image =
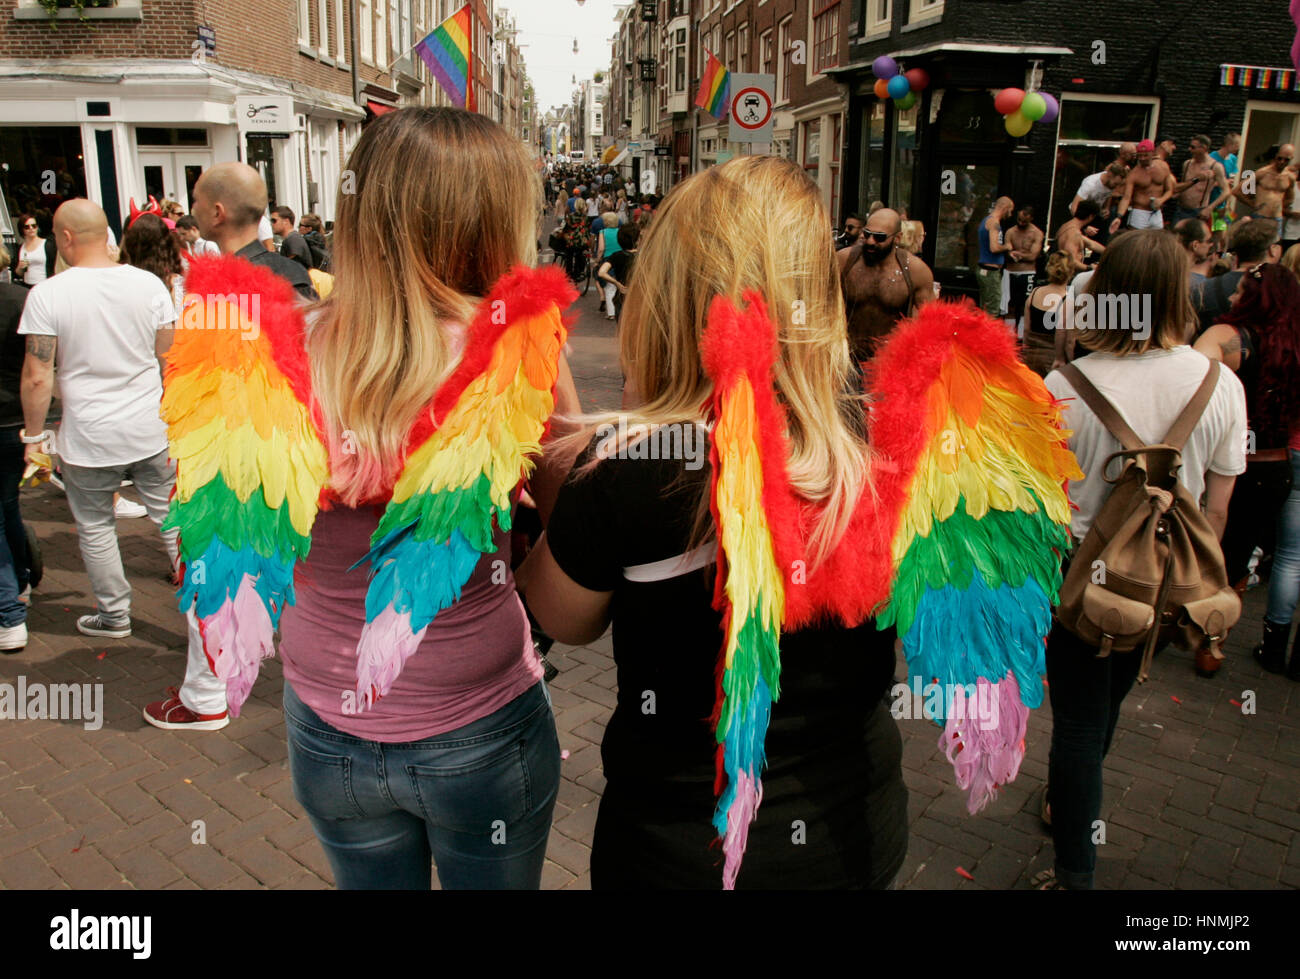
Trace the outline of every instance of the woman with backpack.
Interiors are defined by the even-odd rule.
[[[1086,478],[1069,483],[1069,497],[1076,507],[1071,523],[1071,535],[1087,549],[1089,531],[1107,502],[1122,461],[1113,457],[1125,447],[1079,389],[1087,382],[1107,401],[1141,446],[1162,443],[1204,385],[1208,400],[1182,445],[1178,482],[1191,502],[1205,496],[1206,531],[1222,536],[1235,478],[1245,471],[1246,402],[1240,381],[1227,370],[1207,379],[1214,365],[1184,340],[1197,317],[1189,299],[1187,259],[1175,236],[1143,229],[1118,237],[1105,253],[1084,292],[1075,298],[1077,310],[1092,305],[1090,329],[1077,329],[1078,343],[1092,352],[1073,362],[1083,379],[1072,381],[1069,367],[1051,372],[1045,382],[1052,395],[1066,403],[1064,426],[1072,432],[1069,443]],[[1140,674],[1145,654],[1141,648],[1099,656],[1100,645],[1089,643],[1064,626],[1060,609],[1048,640],[1046,662],[1053,717],[1049,775],[1040,810],[1055,836],[1055,867],[1035,879],[1045,889],[1092,889],[1096,862],[1094,824],[1101,814],[1103,761],[1111,745],[1123,700]],[[1104,585],[1105,567],[1079,569]],[[1064,607],[1070,582],[1069,574],[1061,598]]]
[[[1262,644],[1253,651],[1256,661],[1266,670],[1300,681],[1300,643],[1292,652],[1290,667],[1286,667],[1286,646],[1300,589],[1300,432],[1300,280],[1283,266],[1265,263],[1250,268],[1241,276],[1230,310],[1197,340],[1196,350],[1221,361],[1238,375],[1245,389],[1249,415],[1248,464],[1233,493],[1223,545],[1228,579],[1244,593],[1251,554],[1257,546],[1274,555]]]

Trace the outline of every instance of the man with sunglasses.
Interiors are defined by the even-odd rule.
[[[836,253],[845,301],[849,336],[853,358],[858,363],[872,358],[877,341],[889,334],[900,319],[912,315],[918,307],[934,298],[934,282],[931,270],[918,258],[899,248],[897,242],[902,220],[897,211],[882,207],[867,218],[861,238],[857,244]]]
[[[1274,243],[1280,240],[1280,225],[1285,212],[1291,211],[1295,196],[1296,175],[1288,168],[1294,156],[1294,145],[1285,143],[1277,148],[1269,164],[1254,171],[1255,186],[1253,194],[1242,193],[1246,180],[1238,180],[1231,194],[1248,205],[1250,219],[1268,219],[1274,222],[1278,237],[1274,238]]]

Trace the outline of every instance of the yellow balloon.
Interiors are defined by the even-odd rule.
[[[1018,110],[1005,117],[1005,127],[1007,132],[1012,136],[1018,138],[1027,134],[1032,127],[1033,123]]]

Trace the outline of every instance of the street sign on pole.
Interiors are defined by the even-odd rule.
[[[771,74],[733,73],[730,78],[731,94],[728,140],[733,143],[768,143],[772,142],[775,76]]]

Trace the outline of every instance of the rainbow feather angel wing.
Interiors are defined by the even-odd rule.
[[[888,604],[878,617],[879,626],[897,625],[912,675],[939,685],[941,705],[932,718],[945,727],[939,744],[948,755],[973,814],[995,796],[997,787],[1015,778],[1023,757],[1028,710],[1042,704],[1045,642],[1061,582],[1060,559],[1071,545],[1066,480],[1082,477],[1060,426],[1061,413],[1039,377],[1019,362],[1011,333],[968,303],[928,303],[914,321],[900,326],[874,361],[870,431],[873,449],[895,466],[906,490],[893,541],[894,580]]]
[[[293,601],[294,564],[307,555],[320,493],[328,478],[328,457],[310,416],[310,384],[303,345],[304,321],[291,287],[269,271],[236,257],[195,259],[186,280],[186,303],[168,356],[161,415],[168,425],[171,456],[177,461],[177,486],[166,526],[179,529],[183,578],[179,593],[181,610],[196,613],[210,666],[227,684],[229,709],[237,716],[256,678],[261,660],[274,654],[273,635],[284,607]]]
[[[538,270],[517,268],[498,282],[475,316],[460,365],[438,392],[428,414],[408,438],[409,455],[366,556],[373,574],[367,593],[367,620],[357,649],[357,694],[365,708],[387,693],[437,613],[456,601],[483,554],[495,552],[494,527],[509,530],[513,492],[531,470],[553,408],[560,353],[567,333],[560,312],[576,295],[559,269],[550,267]]]
[[[718,669],[719,694],[714,719],[717,747],[715,792],[719,794],[714,820],[724,855],[724,888],[734,888],[748,834],[762,797],[761,771],[765,763],[764,745],[772,704],[780,695],[780,633],[785,614],[785,579],[778,553],[784,551],[782,536],[794,527],[783,507],[790,501],[783,443],[784,419],[774,395],[773,368],[777,355],[777,335],[758,294],[747,294],[748,308],[741,314],[725,299],[714,300],[701,348],[704,367],[715,385],[709,413],[714,425],[711,438],[712,488],[711,502],[721,554],[718,564],[715,605],[724,612],[724,641]]]

